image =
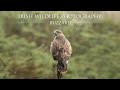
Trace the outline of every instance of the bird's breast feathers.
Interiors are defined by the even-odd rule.
[[[72,50],[70,42],[65,38],[60,38],[62,39],[54,39],[52,43],[51,41],[51,45],[50,50],[53,56],[59,59],[58,57],[61,57],[67,59],[71,56],[72,52]]]

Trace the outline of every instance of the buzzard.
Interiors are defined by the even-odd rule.
[[[51,41],[50,51],[52,55],[54,60],[58,61],[57,68],[57,75],[58,79],[62,78],[62,73],[68,72],[67,71],[67,67],[68,61],[72,53],[72,50],[70,42],[69,42],[67,38],[66,40],[66,38],[62,32],[61,30],[55,30],[53,34],[55,35],[55,37],[53,41],[52,43]]]

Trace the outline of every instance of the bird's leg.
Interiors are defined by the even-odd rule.
[[[67,63],[66,65],[66,73],[67,71]]]

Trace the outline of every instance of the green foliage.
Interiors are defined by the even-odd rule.
[[[73,50],[73,53],[68,65],[68,71],[64,76],[65,79],[69,78],[72,79],[77,79],[81,78],[90,79],[94,79],[101,78],[106,79],[113,78],[111,79],[120,78],[120,26],[118,21],[118,23],[114,22],[113,18],[104,18],[101,23],[86,23],[80,24],[66,25],[60,26],[62,25],[50,26],[49,24],[45,23],[39,24],[41,23],[19,23],[19,21],[17,17],[19,13],[34,13],[32,14],[39,13],[49,13],[47,12],[0,12],[0,78],[3,79],[9,79],[7,78],[14,79],[47,79],[56,78],[56,66],[57,62],[53,60],[52,55],[51,55],[49,50],[50,44],[54,37],[52,32],[56,29],[61,29],[70,42],[71,42]],[[57,12],[48,12],[57,14],[62,13],[71,13],[69,12],[59,12],[55,11]],[[49,21],[49,19],[41,19],[41,21],[45,22]],[[73,12],[76,13],[78,12]]]

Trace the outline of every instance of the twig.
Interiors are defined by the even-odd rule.
[[[57,78],[60,79],[62,78],[62,73],[60,71],[60,66],[58,62],[57,67]]]
[[[61,72],[57,70],[57,77],[58,79],[62,79],[62,73]]]

